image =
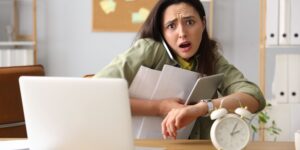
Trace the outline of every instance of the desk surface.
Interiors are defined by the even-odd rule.
[[[151,147],[162,147],[167,149],[165,150],[216,150],[213,146],[211,142],[212,141],[204,140],[135,140],[134,142],[136,146]],[[250,142],[248,146],[244,149],[247,150],[295,150],[294,142]],[[0,142],[3,141],[19,140],[23,140],[27,138],[0,138]]]
[[[215,150],[215,149],[212,144],[211,141],[201,140],[135,140],[135,145],[138,146],[158,147],[163,147],[167,149],[168,150],[201,150],[199,149],[208,150]],[[294,143],[295,142],[250,142],[248,146],[244,149],[247,150],[295,150]]]

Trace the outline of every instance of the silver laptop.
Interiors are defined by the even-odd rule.
[[[131,128],[131,118],[128,91],[127,82],[123,79],[95,79],[75,78],[53,77],[20,77],[20,86],[29,144],[30,150],[84,150],[92,149],[115,150],[130,150],[134,149],[133,138]]]

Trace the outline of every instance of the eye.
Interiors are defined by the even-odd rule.
[[[188,19],[186,22],[187,25],[194,25],[195,23],[195,21],[191,19]]]
[[[174,23],[171,23],[167,25],[167,29],[175,29],[175,27],[176,27]]]

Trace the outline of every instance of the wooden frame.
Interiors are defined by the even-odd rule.
[[[266,45],[265,47],[266,39],[266,0],[260,0],[260,34],[259,55],[259,85],[264,95],[265,93],[265,84],[266,66]],[[265,141],[265,135],[264,130],[260,130],[259,133],[259,140],[261,141]],[[260,124],[260,128],[262,129],[264,128],[264,124]]]
[[[33,42],[34,60],[34,64],[37,64],[37,25],[37,18],[36,14],[37,12],[36,7],[37,3],[36,0],[32,0],[32,13],[33,23],[32,34],[30,35],[23,35],[19,33],[19,10],[18,1],[21,1],[19,0],[15,0],[13,1],[14,5],[14,25],[15,37],[17,41],[31,41]]]
[[[260,0],[260,37],[259,54],[259,84],[261,89],[264,94],[265,92],[265,63],[266,55],[265,57],[266,50],[265,46],[266,38],[266,0]]]

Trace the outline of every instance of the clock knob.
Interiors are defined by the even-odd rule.
[[[221,108],[216,110],[215,110],[211,113],[210,118],[213,120],[220,118],[227,114],[227,110],[225,108]]]
[[[250,111],[244,108],[237,108],[235,111],[235,113],[241,116],[242,117],[244,117],[248,119],[251,119],[253,115]]]

